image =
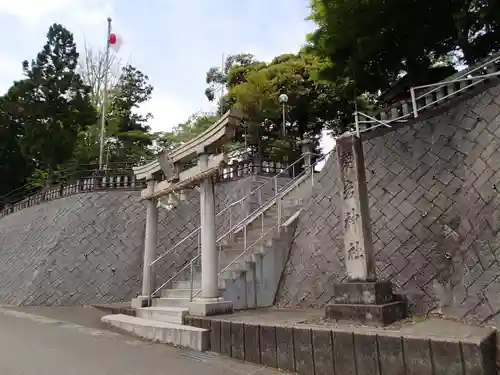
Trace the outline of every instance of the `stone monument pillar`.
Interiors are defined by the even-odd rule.
[[[369,206],[369,202],[364,164],[364,158],[361,139],[353,135],[337,138],[336,148],[341,179],[341,202],[342,220],[344,231],[344,244],[346,268],[348,279],[352,281],[374,281],[376,277],[374,259]]]
[[[216,242],[216,226],[215,199],[213,179],[210,175],[204,179],[200,185],[200,208],[201,230],[201,285],[202,289],[200,298],[196,298],[189,306],[189,314],[195,316],[207,316],[232,312],[232,303],[219,297],[218,278],[218,256]],[[199,153],[198,164],[201,170],[208,169],[208,159],[209,155],[206,153]]]
[[[341,183],[340,194],[340,202],[342,210],[342,223],[344,230],[344,257],[346,268],[347,282],[334,285],[333,303],[326,306],[325,314],[327,318],[339,320],[350,320],[381,325],[389,324],[406,316],[406,302],[401,298],[393,294],[391,282],[385,281],[377,281],[374,257],[368,194],[367,187],[362,142],[361,138],[353,134],[347,133],[337,139],[336,146]]]

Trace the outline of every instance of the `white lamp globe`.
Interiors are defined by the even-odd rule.
[[[288,102],[288,96],[285,94],[281,94],[278,99],[281,104],[284,104]]]

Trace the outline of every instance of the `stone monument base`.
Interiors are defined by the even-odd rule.
[[[226,301],[221,298],[208,298],[210,299],[202,298],[198,298],[189,304],[189,316],[209,316],[225,314],[231,314],[233,311],[233,305],[231,301]]]
[[[363,324],[374,325],[387,325],[407,317],[407,303],[405,299],[399,296],[393,294],[391,282],[385,281],[347,281],[349,282],[334,285],[334,296],[331,303],[325,307],[325,317],[329,319],[358,322]]]

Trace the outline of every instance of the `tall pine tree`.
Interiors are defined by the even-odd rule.
[[[49,181],[56,168],[71,158],[80,130],[90,124],[95,123],[97,114],[89,99],[89,89],[83,82],[81,77],[76,71],[79,57],[72,33],[59,24],[52,24],[47,34],[47,41],[42,50],[30,64],[27,60],[23,62],[26,79],[18,82],[12,95],[12,99],[17,101],[22,109],[18,114],[23,124],[24,130],[24,135],[21,140],[22,149],[28,159],[32,160],[38,170],[47,173]]]

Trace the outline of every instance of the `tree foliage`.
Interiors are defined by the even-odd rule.
[[[217,68],[210,69],[207,74],[207,82],[211,85],[208,90],[211,94],[215,85],[223,85],[227,93],[219,104],[219,114],[230,108],[241,110],[246,117],[247,129],[236,141],[243,146],[246,139],[249,150],[277,159],[286,159],[295,158],[300,152],[297,146],[299,140],[306,136],[318,140],[322,130],[326,128],[336,133],[342,132],[350,121],[346,117],[350,115],[351,104],[354,98],[354,93],[348,80],[340,80],[334,83],[321,79],[319,73],[330,65],[327,61],[314,55],[302,53],[297,55],[289,54],[278,56],[269,63],[259,61],[249,54],[240,54],[228,57],[224,72]],[[289,97],[285,107],[286,127],[286,136],[282,132],[282,106],[279,102],[279,97],[283,93]],[[207,95],[209,99],[214,97]]]
[[[500,2],[496,0],[332,0],[311,0],[312,13],[310,18],[317,23],[317,29],[309,38],[312,50],[322,56],[328,58],[334,64],[324,72],[334,81],[341,77],[349,77],[355,80],[359,90],[367,90],[374,91],[387,88],[402,74],[407,73],[414,78],[437,61],[448,61],[459,60],[467,64],[471,64],[493,52],[500,51]]]
[[[0,206],[9,200],[5,193],[15,190],[19,193],[53,182],[62,181],[79,169],[96,167],[99,155],[100,119],[104,75],[108,75],[110,97],[106,122],[106,160],[110,162],[123,162],[140,163],[152,156],[154,139],[158,136],[149,131],[148,121],[151,116],[138,114],[138,106],[149,100],[153,89],[147,76],[138,69],[129,64],[122,67],[119,75],[112,73],[119,65],[118,60],[111,60],[110,65],[106,67],[103,53],[93,53],[90,48],[86,48],[84,59],[80,59],[72,33],[60,24],[54,24],[48,30],[46,43],[34,59],[21,63],[25,77],[12,85],[6,94],[0,97],[0,172],[3,176],[0,182]]]
[[[105,82],[107,78],[108,95],[111,99],[115,91],[114,89],[116,86],[120,77],[122,64],[120,59],[112,52],[109,54],[108,61],[106,61],[106,53],[103,51],[94,49],[86,44],[84,47],[84,54],[80,59],[78,70],[78,72],[81,76],[84,84],[88,86],[90,90],[90,96],[92,105],[97,109],[102,106]]]
[[[162,133],[158,138],[158,144],[163,150],[170,151],[183,144],[200,134],[207,129],[220,118],[217,114],[199,112],[192,115],[188,118],[188,120],[174,127],[171,131]]]
[[[31,63],[24,61],[23,68],[27,78],[17,83],[11,88],[8,98],[16,103],[20,110],[15,113],[11,113],[23,127],[23,136],[20,141],[21,149],[37,169],[48,171],[49,176],[57,167],[71,157],[80,131],[90,124],[94,123],[97,115],[90,102],[89,89],[83,82],[81,77],[76,71],[79,56],[71,33],[61,25],[55,24],[48,29],[47,42],[41,51]]]

